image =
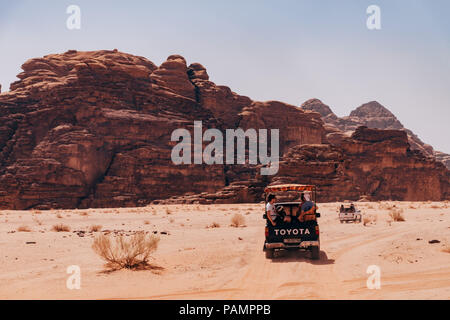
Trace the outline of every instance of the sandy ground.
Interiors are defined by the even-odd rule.
[[[264,238],[263,204],[201,206],[197,205],[154,206],[145,208],[37,211],[0,211],[0,299],[450,299],[450,206],[448,202],[378,202],[357,204],[367,218],[377,216],[377,221],[369,224],[340,224],[337,218],[338,204],[320,204],[321,260],[311,261],[308,253],[289,252],[267,261],[262,250]],[[104,262],[91,248],[95,236],[106,230],[129,235],[136,231],[157,232],[161,240],[152,262],[163,269],[157,271],[140,271],[122,270],[114,272],[105,272]],[[77,265],[81,270],[81,290],[69,290],[65,284],[68,278],[67,267]],[[369,265],[379,266],[381,273],[381,289],[368,289],[366,283],[369,276],[366,271]],[[388,213],[393,205],[404,210],[405,222],[391,222]],[[246,227],[236,228],[230,226],[232,215],[240,212],[245,218]],[[71,227],[71,232],[52,232],[52,226],[61,223]],[[102,232],[87,232],[92,225],[102,225]],[[31,232],[18,232],[19,227],[28,227]],[[219,228],[206,228],[213,223],[220,224]],[[441,243],[429,244],[430,240],[439,240]],[[84,235],[78,231],[87,231]]]

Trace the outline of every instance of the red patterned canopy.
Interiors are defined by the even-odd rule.
[[[283,184],[285,185],[279,185],[269,186],[264,189],[265,193],[273,192],[288,191],[315,191],[316,187],[312,185],[289,184]]]

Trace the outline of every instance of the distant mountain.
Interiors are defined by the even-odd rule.
[[[409,142],[412,150],[419,150],[426,156],[435,158],[445,164],[448,169],[450,169],[450,155],[444,153],[439,151],[435,151],[431,145],[425,143],[412,131],[404,127],[402,123],[398,120],[394,114],[378,102],[374,101],[364,104],[351,112],[349,116],[342,117],[338,117],[332,112],[331,108],[318,99],[310,99],[302,105],[302,109],[318,112],[324,121],[331,140],[336,139],[336,135],[339,135],[339,131],[343,134],[349,135],[355,131],[360,126],[364,126],[371,128],[389,130],[403,130],[407,133]]]

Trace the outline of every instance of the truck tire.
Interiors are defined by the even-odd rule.
[[[320,248],[317,246],[313,246],[315,247],[311,247],[311,256],[313,260],[319,260],[320,258]]]
[[[273,259],[274,255],[274,250],[272,249],[266,249],[265,251],[265,255],[267,259]]]

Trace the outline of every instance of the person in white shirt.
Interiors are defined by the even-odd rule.
[[[267,217],[271,224],[274,226],[279,222],[279,218],[280,218],[277,212],[276,211],[275,204],[276,200],[276,196],[272,194],[271,193],[268,197],[268,202],[266,206],[266,211]]]

